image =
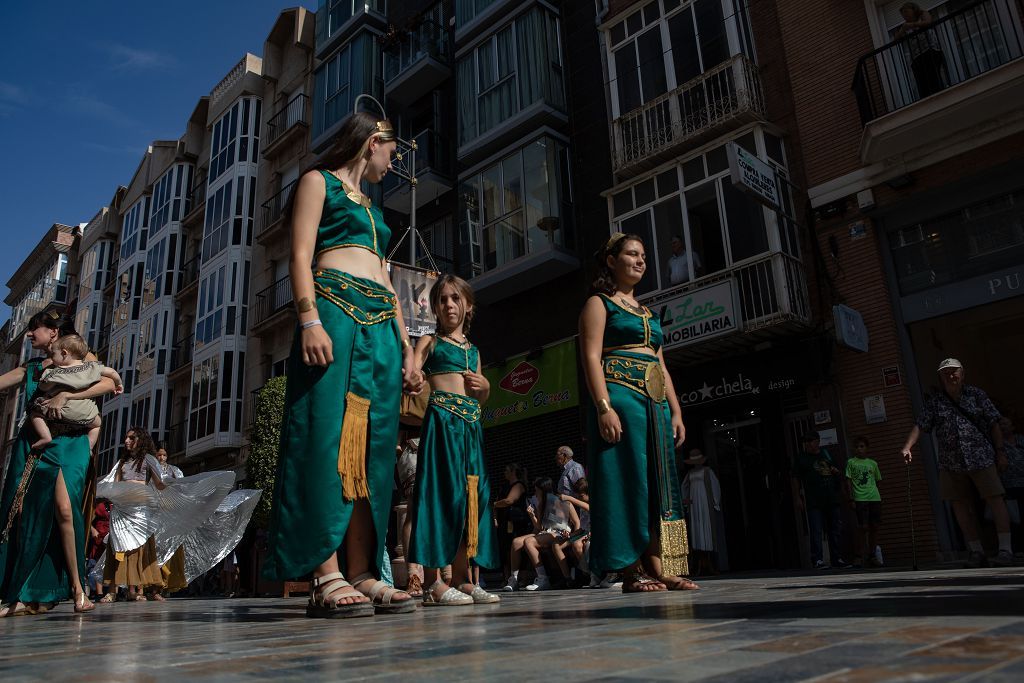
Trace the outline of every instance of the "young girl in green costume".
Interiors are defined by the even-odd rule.
[[[281,442],[269,533],[270,555],[263,573],[273,579],[291,579],[312,573],[311,594],[306,613],[309,617],[348,617],[415,610],[412,597],[379,581],[391,498],[401,391],[416,392],[423,379],[413,369],[413,354],[383,256],[391,235],[379,209],[360,191],[361,182],[379,183],[390,169],[397,144],[391,123],[360,111],[344,123],[333,148],[318,168],[302,175],[285,215],[291,227],[290,279],[299,322],[289,362]]]
[[[416,362],[429,379],[431,392],[421,431],[415,486],[415,497],[409,559],[425,567],[424,605],[452,606],[499,602],[501,598],[472,583],[469,572],[469,559],[486,568],[498,567],[497,547],[490,509],[490,491],[482,450],[481,405],[489,395],[489,383],[482,374],[478,349],[465,337],[473,312],[474,298],[469,284],[454,275],[442,275],[432,288],[429,301],[437,319],[437,334],[421,337],[416,348]],[[450,564],[452,568],[452,586],[439,578],[439,568]]]
[[[90,450],[87,432],[83,430],[56,435],[51,443],[39,451],[30,450],[30,445],[37,437],[31,423],[21,427],[12,448],[0,506],[0,617],[40,613],[59,601],[73,597],[75,612],[91,611],[93,607],[80,583],[85,570],[85,546],[89,521],[82,514],[89,477]],[[70,320],[54,311],[38,313],[29,320],[27,336],[34,350],[46,351],[56,338],[75,333]],[[36,358],[0,376],[0,392],[21,384],[26,396],[32,395],[44,369],[50,365],[49,359]],[[49,416],[57,416],[69,399],[92,399],[114,391],[114,381],[103,377],[91,386],[75,392],[61,392],[44,403]],[[96,360],[90,353],[87,359]]]
[[[681,411],[661,350],[663,336],[659,319],[634,299],[634,290],[646,270],[644,244],[637,235],[617,233],[611,237],[598,255],[598,274],[579,320],[584,373],[594,406],[589,415],[589,441],[588,476],[592,503],[590,565],[593,571],[623,571],[623,592],[640,592],[695,589],[695,582],[663,572],[660,535],[663,522],[676,523],[683,519],[673,450],[684,442],[685,432]]]

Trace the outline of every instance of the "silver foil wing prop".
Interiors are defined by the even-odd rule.
[[[126,552],[137,549],[146,543],[147,539],[156,534],[161,527],[156,487],[139,483],[107,481],[106,476],[97,487],[97,497],[109,499],[112,504],[111,509],[109,543],[115,552]]]
[[[185,577],[188,583],[205,573],[226,557],[240,542],[261,495],[261,490],[240,489],[230,493],[206,522],[183,537],[179,538],[170,552],[171,556],[179,545],[184,547]]]
[[[178,479],[167,479],[165,488],[159,492],[158,503],[161,524],[155,538],[158,550],[158,561],[162,564],[167,562],[180,544],[180,539],[207,522],[213,516],[227,496],[232,492],[236,474],[231,471],[217,471],[202,473]]]

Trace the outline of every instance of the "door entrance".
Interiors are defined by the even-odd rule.
[[[748,410],[705,422],[705,442],[710,465],[719,477],[721,492],[729,570],[750,570],[784,568],[792,563],[794,533],[789,490],[789,461],[786,456],[782,432],[771,434],[771,423],[763,423],[758,410]]]

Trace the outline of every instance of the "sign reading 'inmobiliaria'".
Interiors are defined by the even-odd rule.
[[[738,308],[736,304],[734,281],[729,279],[701,288],[685,292],[662,303],[652,306],[653,311],[660,316],[664,335],[664,348],[669,349],[689,345],[709,339],[739,331],[741,322]]]

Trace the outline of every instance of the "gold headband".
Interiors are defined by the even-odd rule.
[[[382,139],[387,140],[395,139],[394,130],[389,121],[385,120],[380,120],[376,122],[376,133],[379,134]]]
[[[60,318],[60,314],[55,310],[51,310],[48,314],[48,315],[52,320],[56,320]]]
[[[619,232],[613,234],[608,240],[604,246],[604,250],[606,253],[612,250],[617,243],[625,237],[625,233]]]

